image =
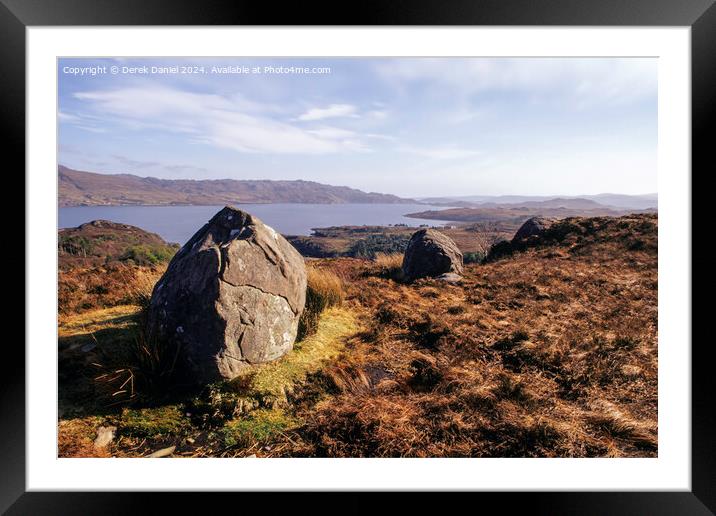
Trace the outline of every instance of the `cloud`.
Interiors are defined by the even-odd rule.
[[[105,133],[106,129],[98,126],[94,120],[90,117],[83,116],[81,115],[68,113],[60,110],[57,114],[58,120],[59,122],[73,125],[80,129],[91,132],[98,133]]]
[[[432,159],[441,160],[453,160],[474,157],[482,153],[480,151],[462,148],[452,145],[443,145],[445,146],[425,147],[420,147],[406,146],[399,149],[400,151]]]
[[[340,139],[353,138],[358,135],[353,131],[348,130],[339,128],[331,127],[320,127],[322,128],[313,129],[306,131],[323,138],[332,139]]]
[[[156,167],[160,165],[160,163],[153,161],[144,161],[131,159],[125,156],[117,155],[112,155],[111,157],[123,165],[130,167],[134,169],[139,168],[151,168]]]
[[[462,58],[449,59],[418,58],[389,60],[376,64],[376,72],[384,80],[399,90],[411,84],[431,89],[445,97],[455,96],[461,98],[492,91],[503,93],[510,92],[521,92],[532,96],[558,98],[570,101],[581,106],[604,103],[621,104],[656,95],[657,87],[657,60],[652,58]]]
[[[78,116],[61,111],[59,111],[57,115],[59,120],[62,122],[75,122],[81,120]]]
[[[106,133],[108,131],[106,129],[94,126],[90,126],[77,124],[77,127],[83,130],[90,132],[102,134],[102,133]]]
[[[153,86],[145,88],[129,88],[99,91],[77,92],[74,97],[88,103],[92,110],[132,129],[151,129],[187,134],[192,142],[249,153],[308,154],[326,154],[349,150],[360,150],[364,147],[356,137],[338,138],[335,131],[308,130],[258,113],[258,105],[252,104],[249,110],[246,102],[235,97],[225,97],[215,94],[195,93],[164,87]],[[350,115],[356,108],[346,105],[334,105],[324,110],[313,111],[309,118],[315,120],[331,116]],[[271,106],[267,106],[266,112],[274,111]]]
[[[387,111],[383,110],[373,110],[366,113],[367,118],[371,118],[377,120],[382,120],[386,119],[388,115]]]
[[[81,156],[81,161],[97,167],[118,171],[133,173],[137,173],[138,170],[145,170],[145,173],[153,173],[163,170],[174,174],[185,175],[189,173],[207,173],[208,169],[190,164],[174,163],[169,163],[158,161],[150,161],[130,158],[124,155],[116,154],[110,155],[111,161],[101,160],[96,160],[96,154],[76,151],[72,146],[60,145],[60,151],[67,154],[77,154]]]
[[[302,121],[312,121],[321,120],[329,118],[346,117],[357,117],[357,109],[355,106],[348,104],[332,104],[325,108],[313,108],[302,114],[297,117],[297,120]]]

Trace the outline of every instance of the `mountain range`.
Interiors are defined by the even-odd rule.
[[[368,204],[427,204],[452,208],[476,208],[489,211],[494,208],[522,211],[557,211],[561,214],[590,215],[617,215],[629,210],[657,210],[657,194],[631,195],[605,193],[596,195],[564,196],[535,196],[525,195],[437,197],[414,199],[404,198],[394,195],[363,191],[345,186],[334,186],[306,180],[239,180],[229,179],[207,180],[177,179],[161,179],[130,174],[105,174],[75,170],[59,164],[58,169],[58,202],[60,207],[79,206],[145,205],[211,205],[253,203]]]
[[[60,207],[78,206],[127,205],[213,205],[243,203],[295,203],[338,204],[347,203],[372,204],[415,203],[414,200],[401,198],[390,194],[370,193],[343,186],[333,186],[304,180],[234,180],[230,179],[206,180],[161,179],[127,174],[102,174],[76,170],[60,165],[58,169],[58,202]]]

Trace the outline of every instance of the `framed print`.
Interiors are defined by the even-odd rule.
[[[10,155],[25,174],[25,350],[9,349],[3,405],[3,510],[16,514],[127,511],[168,491],[205,491],[182,504],[185,511],[199,510],[202,496],[237,492],[462,491],[544,513],[709,514],[716,508],[708,346],[692,329],[692,223],[706,219],[692,211],[693,172],[705,166],[712,120],[716,10],[711,1],[663,2],[549,3],[364,3],[350,20],[315,6],[276,13],[243,4],[229,7],[153,2],[132,7],[79,1],[63,9],[48,2],[3,2],[3,116]],[[375,503],[364,493],[351,495],[357,505]]]

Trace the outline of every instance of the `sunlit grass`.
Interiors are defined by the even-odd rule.
[[[294,385],[305,379],[308,374],[318,371],[325,363],[337,357],[344,348],[346,339],[358,331],[358,325],[354,315],[350,310],[343,308],[330,308],[324,312],[320,318],[316,333],[307,338],[298,344],[293,351],[277,361],[259,366],[253,369],[250,374],[254,375],[251,384],[250,390],[256,396],[267,396],[283,399],[292,389]],[[234,382],[237,384],[241,383],[241,377]]]

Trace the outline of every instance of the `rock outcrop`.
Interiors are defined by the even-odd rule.
[[[171,339],[180,345],[180,355],[197,382],[205,382],[232,378],[249,365],[278,359],[292,348],[296,335],[299,317],[304,308],[306,288],[306,270],[303,258],[281,235],[252,215],[228,206],[220,211],[178,251],[154,289],[147,316],[147,330],[153,338]]]
[[[452,239],[433,229],[421,229],[413,234],[405,251],[402,268],[405,278],[410,281],[424,277],[438,277],[447,273],[462,274],[463,270],[463,255]]]
[[[521,242],[533,236],[537,236],[545,230],[552,226],[559,219],[543,217],[533,217],[524,222],[515,234],[512,240],[514,242]]]

